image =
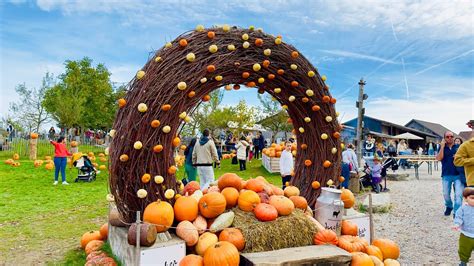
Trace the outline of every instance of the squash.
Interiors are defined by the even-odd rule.
[[[326,229],[319,231],[313,235],[313,244],[318,245],[328,244],[333,245],[337,245],[338,243],[338,239],[336,234],[333,230]]]
[[[348,189],[342,189],[341,192],[341,200],[342,200],[344,204],[344,208],[350,208],[354,206],[355,202],[355,198],[352,192]]]
[[[370,256],[362,252],[351,252],[352,257],[351,266],[373,266],[374,264]]]
[[[277,210],[279,215],[281,216],[285,216],[291,214],[291,213],[294,209],[294,205],[292,201],[286,197],[284,196],[276,196],[274,195],[270,197],[270,205],[274,206]]]
[[[260,202],[263,203],[269,203],[269,195],[265,192],[264,191],[256,193],[258,194],[260,198]]]
[[[199,210],[202,216],[206,218],[214,218],[218,216],[224,212],[226,208],[226,201],[225,197],[221,194],[217,192],[210,192],[202,197],[199,201]]]
[[[400,266],[400,264],[397,260],[388,258],[389,259],[385,259],[384,262],[383,260],[384,266]]]
[[[246,184],[245,189],[251,190],[255,192],[260,192],[264,190],[264,182],[260,180],[256,179],[249,179]]]
[[[272,190],[273,194],[273,195],[277,195],[281,196],[279,195],[283,196],[284,194],[284,193],[283,189],[280,188],[274,185],[271,185]]]
[[[339,237],[338,242],[338,246],[343,249],[349,252],[355,252],[359,251],[365,253],[367,249],[368,245],[368,242],[363,238],[356,236],[347,235],[343,235]]]
[[[294,203],[295,207],[304,210],[302,211],[306,211],[308,206],[307,200],[304,197],[300,196],[292,196],[288,198]]]
[[[226,201],[226,208],[229,209],[235,207],[237,204],[239,196],[239,193],[237,189],[233,187],[227,187],[222,190],[221,194],[225,197]]]
[[[254,210],[253,210],[255,215],[258,220],[263,222],[275,220],[278,216],[278,212],[276,208],[273,206],[269,204],[265,203],[261,203],[256,206]]]
[[[177,221],[184,221],[186,220],[191,222],[195,220],[198,215],[198,203],[195,198],[194,198],[190,196],[183,196],[178,198],[175,202],[174,207],[174,214]]]
[[[108,235],[108,223],[104,223],[100,228],[99,232],[101,236],[102,240],[103,240],[107,239]]]
[[[198,203],[199,201],[203,196],[203,192],[201,190],[197,190],[191,195],[192,199],[193,197]]]
[[[383,260],[383,256],[382,252],[378,247],[373,245],[369,245],[367,248],[366,252],[368,255],[372,255],[376,257],[380,260],[382,261]]]
[[[289,197],[294,196],[299,196],[300,194],[300,190],[295,186],[287,186],[284,190],[284,195],[289,198]]]
[[[237,249],[234,245],[229,242],[223,241],[216,243],[212,245],[205,251],[204,256],[204,265],[215,266],[225,265],[230,266],[238,266],[240,261],[240,255]]]
[[[86,258],[86,262],[90,260],[92,260],[98,257],[107,257],[107,254],[102,251],[92,251],[92,252],[88,254]]]
[[[213,233],[209,232],[205,232],[200,236],[196,245],[195,248],[197,254],[203,256],[206,251],[209,247],[217,243],[218,241],[218,237]]]
[[[377,257],[373,255],[369,255],[369,256],[372,260],[372,261],[374,264],[374,266],[384,266],[384,263]]]
[[[203,216],[199,215],[198,215],[196,219],[194,220],[193,224],[197,229],[199,234],[201,234],[205,232],[207,228],[207,221]]]
[[[84,249],[88,243],[94,240],[100,240],[102,239],[99,231],[91,231],[87,232],[82,235],[80,243],[81,243],[81,247]]]
[[[224,173],[218,180],[218,186],[220,190],[224,190],[223,189],[228,187],[232,187],[239,191],[241,190],[241,178],[237,175],[233,173]]]
[[[105,243],[101,240],[92,240],[87,244],[85,248],[85,252],[87,255],[94,251],[99,251],[102,247],[104,244]]]
[[[219,241],[226,241],[231,243],[240,251],[244,249],[245,247],[245,239],[242,233],[239,229],[235,228],[226,228],[220,233],[219,237]]]
[[[341,227],[341,234],[344,235],[358,236],[359,232],[358,231],[358,226],[354,223],[349,220],[342,220]]]
[[[203,259],[202,257],[198,255],[190,254],[191,255],[187,255],[180,261],[179,266],[203,266],[204,264]]]
[[[383,257],[384,260],[388,259],[394,259],[394,260],[398,259],[398,258],[400,254],[400,249],[398,245],[393,241],[388,239],[375,239],[377,240],[373,240],[372,245],[376,246],[381,250]]]
[[[226,228],[231,226],[233,222],[235,216],[234,212],[230,211],[220,215],[216,218],[212,224],[209,229],[212,232],[217,232],[221,231]]]
[[[176,230],[176,235],[185,241],[187,246],[193,246],[198,242],[199,236],[197,228],[189,221],[185,220],[186,221],[182,221],[177,225]]]
[[[172,205],[167,202],[158,200],[158,201],[150,203],[145,209],[143,215],[143,221],[156,225],[156,228],[158,233],[167,231],[169,227],[173,224],[174,218],[174,211]]]
[[[240,209],[247,212],[251,212],[260,202],[260,198],[257,193],[251,190],[245,190],[240,193],[238,200],[238,205]]]

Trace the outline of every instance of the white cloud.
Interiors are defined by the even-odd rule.
[[[375,56],[362,54],[348,51],[338,50],[319,50],[321,51],[328,54],[337,55],[345,57],[358,59],[362,59],[379,62],[390,64],[398,64],[400,63],[391,60],[382,58]]]

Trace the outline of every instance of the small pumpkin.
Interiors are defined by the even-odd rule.
[[[218,216],[214,221],[209,228],[210,231],[213,232],[217,232],[222,231],[222,230],[231,226],[233,222],[235,216],[234,212],[230,211],[229,211]]]
[[[337,245],[338,243],[338,239],[336,234],[335,231],[327,229],[323,229],[325,230],[321,230],[314,234],[313,239],[313,244],[318,245],[328,244],[333,245]]]
[[[225,197],[226,201],[226,208],[229,209],[235,207],[237,204],[239,196],[239,193],[237,189],[233,187],[227,187],[222,190],[221,194]]]
[[[80,243],[81,243],[81,247],[84,249],[88,243],[92,241],[93,240],[100,240],[102,239],[99,231],[90,231],[88,232],[87,232],[82,235]]]
[[[218,216],[224,212],[226,208],[226,201],[225,197],[221,194],[217,192],[210,192],[203,196],[199,201],[199,210],[202,216],[206,218],[214,218]]]
[[[193,197],[189,196],[183,196],[178,198],[175,202],[174,207],[173,206],[174,210],[175,217],[177,221],[194,221],[198,215],[198,202]]]
[[[362,252],[351,252],[352,257],[351,266],[373,266],[374,264],[370,256]]]
[[[393,241],[388,239],[375,239],[377,240],[373,240],[372,245],[374,245],[378,247],[381,251],[383,255],[383,259],[398,259],[398,258],[400,254],[400,249],[398,245]]]
[[[203,266],[203,257],[194,254],[190,254],[188,255],[187,255],[180,261],[179,266]]]
[[[304,210],[302,211],[306,211],[306,210],[308,206],[307,200],[304,197],[300,196],[292,196],[288,198],[293,202],[295,207]]]
[[[245,189],[251,190],[258,193],[264,190],[264,182],[258,179],[251,179],[247,181]]]
[[[384,263],[377,257],[373,255],[369,255],[369,256],[372,260],[372,261],[374,264],[374,266],[384,266]]]
[[[261,203],[257,205],[253,211],[255,215],[258,220],[264,222],[271,221],[275,220],[278,216],[278,212],[276,208],[273,206],[269,204],[265,203]]]
[[[143,220],[156,225],[157,232],[165,232],[173,224],[174,218],[174,211],[172,206],[168,202],[162,201],[156,201],[148,204],[144,211],[143,216]]]
[[[383,261],[384,265],[385,266],[400,266],[400,264],[397,260],[393,259],[389,259],[391,258],[387,259],[386,259]]]
[[[269,203],[277,209],[279,215],[281,216],[285,216],[291,214],[291,213],[294,209],[294,204],[291,200],[284,196],[278,196],[274,195],[270,197],[270,199]]]
[[[341,227],[341,234],[344,235],[358,236],[358,227],[356,224],[349,220],[342,220]]]
[[[217,243],[218,242],[218,238],[214,233],[208,232],[204,232],[199,238],[195,248],[197,254],[203,256],[206,251],[209,247]]]
[[[196,190],[200,190],[200,186],[198,182],[196,181],[191,181],[186,184],[183,191],[183,195],[187,195],[185,194],[192,195]]]
[[[204,256],[204,265],[208,265],[212,266],[213,265],[217,266],[219,265],[238,266],[240,261],[240,255],[236,247],[232,243],[224,241],[220,241],[212,245],[205,251]]]
[[[32,132],[30,135],[31,139],[37,139],[38,137],[38,133]]]
[[[344,204],[344,208],[350,208],[354,206],[355,202],[355,198],[352,192],[348,189],[342,189],[341,192],[341,200],[342,200]]]
[[[369,256],[370,255],[377,257],[379,260],[383,260],[383,255],[381,251],[378,247],[373,245],[369,245],[367,248],[366,252]]]
[[[105,243],[101,240],[92,240],[87,244],[85,248],[85,252],[87,255],[94,251],[99,251],[102,247],[104,244]]]
[[[294,196],[299,196],[300,194],[300,189],[299,191],[298,187],[294,186],[287,186],[284,190],[284,195],[289,198],[289,197]]]
[[[197,190],[191,195],[192,198],[193,196],[194,200],[195,198],[198,203],[199,201],[202,197],[203,196],[203,192],[201,190]]]
[[[207,228],[207,222],[205,218],[203,216],[199,215],[198,215],[196,219],[194,220],[193,224],[197,229],[199,234],[201,234],[205,232]]]
[[[260,202],[260,198],[257,193],[251,190],[245,190],[240,193],[238,200],[238,205],[240,209],[247,212],[251,212]]]
[[[240,251],[244,249],[245,247],[245,241],[244,237],[242,233],[239,229],[235,228],[227,228],[223,230],[222,231],[219,236],[219,241],[226,241],[231,243]]]
[[[100,228],[99,232],[101,236],[102,239],[104,240],[108,238],[108,223],[104,223]]]
[[[271,185],[272,190],[273,194],[273,195],[277,195],[282,196],[284,195],[284,193],[283,189],[280,188],[274,185]]]
[[[197,243],[199,238],[199,234],[197,229],[190,221],[184,220],[186,221],[182,221],[177,225],[176,230],[176,235],[185,241],[187,246],[193,246]]]
[[[356,236],[347,235],[343,235],[339,237],[338,242],[338,246],[343,249],[349,252],[355,252],[359,251],[362,252],[366,252],[368,246],[368,242],[363,238]]]
[[[263,192],[256,193],[258,194],[260,198],[260,202],[263,203],[269,203],[269,197],[270,197],[267,193],[262,191]]]
[[[100,257],[107,257],[107,254],[102,251],[92,251],[92,252],[88,254],[86,258],[86,262],[94,259]]]
[[[241,186],[241,178],[237,175],[233,173],[224,173],[218,180],[218,186],[220,190],[222,190],[227,187],[233,187],[237,190],[240,191],[242,187]]]

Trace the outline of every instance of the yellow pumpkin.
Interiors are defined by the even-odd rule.
[[[209,247],[217,243],[218,241],[218,237],[214,233],[208,232],[204,232],[199,238],[195,248],[197,254],[203,256],[206,251]]]

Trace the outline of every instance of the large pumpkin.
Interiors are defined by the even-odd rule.
[[[241,210],[249,212],[253,211],[253,210],[260,202],[260,198],[257,193],[251,190],[245,190],[240,193],[238,200],[238,205]]]
[[[292,196],[288,198],[293,202],[295,207],[304,210],[302,211],[306,211],[306,210],[308,206],[307,200],[304,197],[300,196]]]
[[[93,240],[101,240],[102,238],[100,234],[100,231],[90,231],[88,232],[87,232],[82,235],[80,243],[81,243],[81,247],[84,249],[89,242]]]
[[[174,218],[174,211],[172,206],[168,202],[162,201],[157,201],[149,204],[145,209],[143,214],[143,218],[144,222],[147,222],[155,225],[158,233],[166,231],[173,224]]]
[[[211,246],[205,251],[204,258],[204,265],[209,266],[224,266],[222,265],[231,266],[238,266],[240,261],[240,257],[239,253],[237,249],[234,245],[229,242],[224,241],[220,241]]]
[[[91,240],[85,247],[85,252],[87,255],[94,251],[99,251],[102,247],[104,244],[105,243],[101,240]]]
[[[284,196],[278,196],[274,195],[270,197],[270,199],[269,203],[277,209],[279,215],[281,216],[285,216],[291,214],[291,213],[294,209],[294,205],[292,201],[286,197]]]
[[[206,218],[214,218],[218,216],[224,212],[226,208],[226,200],[224,196],[220,193],[216,192],[210,192],[203,196],[199,201],[199,210],[202,216]]]
[[[264,190],[264,182],[258,179],[250,179],[249,181],[248,179],[245,188],[246,189],[251,190],[255,192],[260,192]]]
[[[374,264],[370,256],[362,252],[351,252],[352,257],[351,266],[374,266]]]
[[[338,239],[336,234],[333,230],[326,229],[319,231],[313,235],[313,244],[318,245],[328,244],[333,245],[337,245],[338,243]]]
[[[230,209],[231,208],[235,207],[237,204],[239,196],[239,192],[236,188],[232,187],[225,187],[221,192],[221,194],[225,197],[226,201],[226,208]]]
[[[231,243],[240,251],[244,249],[245,245],[245,241],[244,237],[242,233],[239,229],[235,228],[226,228],[220,233],[219,237],[219,241],[226,241]]]
[[[342,220],[341,227],[341,234],[343,235],[347,235],[358,236],[358,226],[354,223],[348,220]]]
[[[198,255],[191,254],[186,256],[180,261],[179,266],[203,266],[203,259],[202,257]]]
[[[299,187],[293,186],[287,186],[284,190],[284,195],[289,198],[289,197],[294,196],[299,196],[300,192],[301,191],[297,188]]]
[[[199,238],[195,248],[197,254],[202,256],[208,248],[218,242],[218,238],[214,233],[208,232],[204,232]]]
[[[177,221],[191,221],[191,222],[195,220],[198,214],[198,203],[195,198],[194,198],[190,196],[181,196],[175,201],[174,208],[173,206],[174,210],[175,217]]]
[[[187,246],[193,246],[198,242],[199,236],[197,228],[189,221],[186,220],[181,222],[177,225],[176,231],[176,235],[185,241]]]
[[[342,189],[341,192],[341,200],[342,200],[344,204],[344,208],[350,208],[354,206],[355,202],[355,198],[352,192],[348,189]]]
[[[198,182],[196,181],[192,181],[188,183],[184,186],[183,195],[192,195],[196,190],[200,190],[200,186]]]
[[[241,178],[237,175],[233,173],[224,173],[218,180],[218,186],[220,190],[224,190],[223,189],[228,187],[232,187],[240,191],[242,183],[241,182]]]
[[[376,257],[380,260],[382,261],[383,259],[383,255],[381,251],[378,247],[373,245],[369,245],[367,248],[366,252],[368,255],[372,255]]]
[[[108,223],[105,223],[101,226],[99,231],[101,236],[103,240],[107,239],[108,235]]]
[[[343,235],[339,237],[338,242],[338,246],[343,249],[349,252],[355,252],[359,251],[365,253],[367,249],[368,245],[368,242],[363,238],[356,236],[347,235]]]
[[[255,207],[254,212],[255,215],[258,220],[263,222],[275,220],[278,216],[278,212],[276,208],[273,206],[269,204],[265,203],[260,203]]]
[[[400,254],[400,249],[398,245],[393,241],[388,239],[375,239],[377,240],[373,240],[372,245],[374,245],[378,247],[381,251],[383,255],[384,260],[388,258],[397,260]]]

